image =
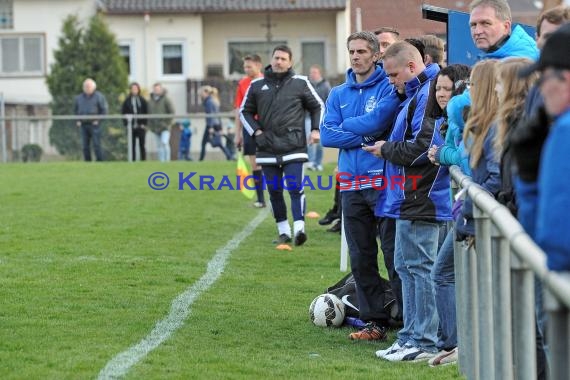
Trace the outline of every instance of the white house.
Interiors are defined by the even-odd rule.
[[[279,43],[286,43],[293,49],[296,72],[306,74],[311,64],[321,64],[329,76],[342,75],[349,63],[344,43],[350,32],[350,5],[348,0],[148,0],[142,1],[118,0],[0,0],[0,95],[11,109],[9,113],[21,115],[44,113],[50,97],[45,80],[54,58],[52,53],[57,47],[63,21],[69,14],[77,14],[84,23],[97,12],[102,13],[116,37],[129,68],[129,80],[136,80],[145,88],[150,89],[153,83],[159,81],[167,88],[179,115],[189,110],[189,81],[198,81],[211,77],[234,80],[241,76],[241,57],[248,53],[259,53],[267,65],[272,47]],[[40,143],[47,151],[47,131],[27,132],[20,126],[16,135],[10,124],[7,139],[8,150],[17,151],[26,142]]]

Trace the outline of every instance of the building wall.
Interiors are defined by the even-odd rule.
[[[173,102],[177,113],[186,113],[186,79],[198,79],[202,77],[204,64],[203,58],[202,17],[192,15],[170,16],[150,16],[147,22],[143,16],[121,16],[107,15],[106,19],[111,30],[116,34],[119,43],[131,42],[133,71],[130,80],[139,82],[141,86],[150,92],[152,88],[152,83],[161,82],[167,90],[169,95]],[[161,70],[161,43],[169,41],[182,43],[184,58],[183,76],[163,76]]]
[[[301,52],[301,42],[308,42],[321,41],[325,43],[325,71],[330,71],[334,74],[337,69],[336,12],[319,12],[285,13],[273,13],[270,20],[272,25],[271,31],[272,41],[286,41],[293,51],[295,70],[303,75],[300,64],[302,59]],[[228,42],[251,41],[262,42],[267,40],[267,28],[263,25],[268,23],[265,13],[250,14],[220,15],[212,14],[204,15],[204,62],[224,65],[224,74],[228,76]],[[269,56],[262,57],[264,65],[269,64]],[[226,27],[231,22],[231,28]]]
[[[69,14],[77,14],[81,20],[87,20],[95,11],[95,2],[91,0],[20,0],[14,2],[14,29],[8,30],[0,30],[0,34],[19,34],[28,33],[41,34],[45,35],[44,56],[44,75],[32,77],[0,77],[0,88],[4,93],[6,102],[13,103],[24,103],[45,104],[49,102],[50,96],[45,81],[45,76],[53,60],[53,51],[58,45],[58,40],[64,20]]]

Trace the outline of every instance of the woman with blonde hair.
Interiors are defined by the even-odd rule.
[[[201,146],[201,151],[199,160],[203,162],[206,152],[206,146],[209,142],[214,147],[219,147],[224,153],[227,160],[231,160],[231,155],[224,145],[222,143],[222,126],[220,117],[216,116],[206,116],[206,126],[205,128]],[[199,93],[202,99],[206,115],[207,114],[218,114],[220,111],[220,101],[218,91],[218,89],[214,87],[206,85],[199,88]]]
[[[525,101],[530,89],[537,79],[539,74],[536,73],[526,78],[519,78],[518,74],[521,69],[526,67],[532,63],[531,59],[523,58],[510,58],[497,63],[496,85],[495,89],[497,93],[499,102],[498,117],[498,128],[494,143],[495,152],[500,160],[501,184],[501,189],[497,196],[497,200],[508,208],[512,214],[516,216],[517,210],[513,181],[514,174],[512,169],[514,162],[514,158],[511,151],[510,136],[515,127],[519,122],[524,110]]]
[[[499,164],[493,146],[493,140],[495,135],[497,115],[499,103],[495,92],[496,82],[496,68],[499,61],[490,59],[477,63],[472,70],[469,83],[471,102],[471,107],[464,131],[463,139],[469,158],[469,165],[472,171],[473,181],[488,191],[494,197],[500,189],[500,181]],[[475,235],[473,219],[472,200],[467,195],[460,214],[456,220],[456,230],[458,241]]]

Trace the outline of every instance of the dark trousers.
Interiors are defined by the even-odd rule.
[[[206,127],[203,136],[201,146],[201,151],[199,160],[201,161],[205,158],[206,152],[206,146],[209,142],[213,147],[219,147],[223,152],[227,160],[231,160],[231,154],[228,150],[222,143],[222,135],[216,135],[218,129],[221,130],[221,127],[217,128],[215,127],[216,132],[212,134],[209,133],[209,129],[210,128]]]
[[[283,193],[284,187],[288,190],[291,200],[291,209],[294,221],[303,220],[306,206],[304,191],[301,186],[303,173],[303,162],[293,162],[278,166],[266,165],[262,165],[262,169],[265,181],[269,192],[271,204],[275,220],[278,223],[287,220],[287,211]]]
[[[142,161],[146,161],[146,153],[145,144],[146,130],[139,127],[137,127],[132,129],[132,160],[135,161],[136,159],[136,141],[138,138],[139,144],[140,157]]]
[[[92,124],[84,122],[81,126],[81,133],[83,153],[85,161],[91,161],[91,139],[93,142],[93,147],[95,152],[96,160],[99,161],[103,161],[103,158],[101,146],[101,126]]]
[[[399,276],[395,269],[394,261],[395,239],[396,230],[395,219],[382,217],[378,221],[378,234],[380,238],[384,261],[385,266],[388,274],[392,292],[398,306],[398,314],[396,319],[403,320],[402,282]]]
[[[373,189],[366,189],[358,191],[346,191],[341,193],[341,198],[343,213],[345,233],[348,246],[352,273],[355,279],[357,297],[359,304],[359,317],[366,322],[374,321],[383,325],[387,325],[388,317],[382,304],[383,296],[383,290],[378,269],[377,220],[374,210],[378,196],[378,191]]]

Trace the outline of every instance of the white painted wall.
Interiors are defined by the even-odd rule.
[[[160,81],[168,91],[169,96],[173,101],[177,114],[186,113],[186,79],[198,79],[202,77],[204,64],[203,60],[202,31],[202,17],[190,15],[170,16],[157,16],[151,15],[146,22],[143,15],[127,16],[107,15],[106,19],[110,28],[115,34],[119,42],[128,41],[132,43],[134,72],[130,79],[139,82],[142,87],[150,91],[153,83]],[[161,75],[161,43],[166,41],[179,42],[183,45],[184,62],[183,75],[174,77],[166,77]]]
[[[45,35],[45,46],[46,74],[53,60],[53,50],[57,47],[63,21],[69,14],[77,14],[81,20],[86,20],[95,13],[95,2],[91,0],[14,0],[14,30],[0,30],[0,34],[40,33]],[[35,77],[19,77],[15,78],[5,77],[0,77],[0,89],[4,94],[6,102],[29,103],[35,103],[44,104],[50,102],[50,96],[45,81],[45,75]]]

